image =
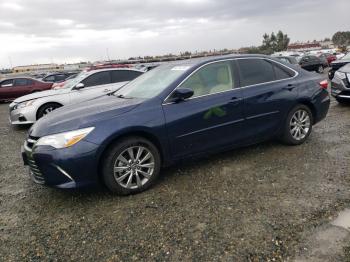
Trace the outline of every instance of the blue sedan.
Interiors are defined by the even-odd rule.
[[[181,159],[209,154],[277,138],[289,145],[300,145],[310,136],[313,125],[325,118],[329,108],[330,100],[327,90],[327,81],[321,81],[320,76],[266,56],[254,55],[239,55],[190,60],[166,64],[149,71],[115,92],[89,101],[61,108],[44,117],[32,126],[22,149],[24,163],[29,166],[31,178],[37,183],[60,188],[78,188],[96,185],[101,182],[113,192],[124,195],[140,192],[150,187],[156,180],[160,173],[162,167],[172,164]]]

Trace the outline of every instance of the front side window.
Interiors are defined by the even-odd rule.
[[[49,82],[54,82],[55,81],[55,77],[53,76],[49,76],[47,77],[46,78],[45,76],[44,81]]]
[[[265,60],[261,59],[239,59],[237,60],[240,70],[240,82],[241,86],[246,86],[264,83],[266,82],[270,82],[275,80],[275,76],[274,71],[272,64]]]
[[[1,87],[9,87],[13,86],[13,81],[14,83],[13,79],[7,79],[9,80],[5,80],[1,82]]]
[[[141,75],[142,73],[137,71],[127,70],[114,70],[116,71],[111,71],[112,83],[123,82],[130,81]]]
[[[95,86],[109,84],[111,83],[110,75],[108,71],[104,71],[106,72],[99,72],[92,75],[83,80],[82,83],[83,83],[85,87]]]
[[[197,97],[210,94],[213,94],[230,90],[234,87],[234,83],[233,78],[231,71],[231,63],[227,61],[221,62],[214,63],[207,65],[200,69],[189,77],[186,81],[181,84],[180,88],[187,88],[193,90],[194,94],[193,97]]]

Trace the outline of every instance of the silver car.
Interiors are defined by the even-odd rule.
[[[83,72],[78,75],[73,79],[65,84],[61,89],[43,91],[20,97],[12,102],[9,107],[10,113],[10,121],[12,125],[31,124],[48,113],[56,109],[65,105],[85,101],[117,90],[128,82],[134,79],[143,73],[142,71],[133,69],[121,68],[114,68],[112,69],[102,69]]]

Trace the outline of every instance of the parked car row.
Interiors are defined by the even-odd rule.
[[[324,72],[324,68],[328,67],[328,62],[326,58],[321,56],[320,57],[313,55],[305,55],[303,56],[277,56],[276,58],[287,63],[292,64],[297,64],[302,68],[308,71],[315,71],[319,73],[323,73]]]
[[[102,183],[113,192],[122,195],[137,193],[147,189],[155,182],[163,167],[190,157],[205,155],[263,141],[268,139],[277,138],[290,145],[298,145],[303,143],[311,133],[313,125],[322,120],[327,114],[330,101],[327,89],[328,82],[319,75],[310,73],[297,66],[266,56],[256,55],[238,55],[187,60],[164,64],[144,74],[140,71],[128,69],[106,69],[84,72],[65,84],[64,89],[52,90],[19,98],[10,105],[12,123],[35,123],[30,129],[22,151],[23,162],[29,166],[31,178],[37,183],[60,188],[79,188],[93,186]]]
[[[130,69],[102,69],[79,73],[73,80],[69,81],[61,88],[57,90],[50,90],[38,93],[26,95],[14,100],[9,106],[10,114],[10,120],[12,124],[31,124],[52,111],[67,104],[77,103],[84,101],[115,91],[128,82],[134,79],[143,73],[142,71]]]

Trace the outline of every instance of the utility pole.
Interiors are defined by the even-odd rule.
[[[110,62],[109,50],[110,49],[106,48],[106,52],[108,61]]]

